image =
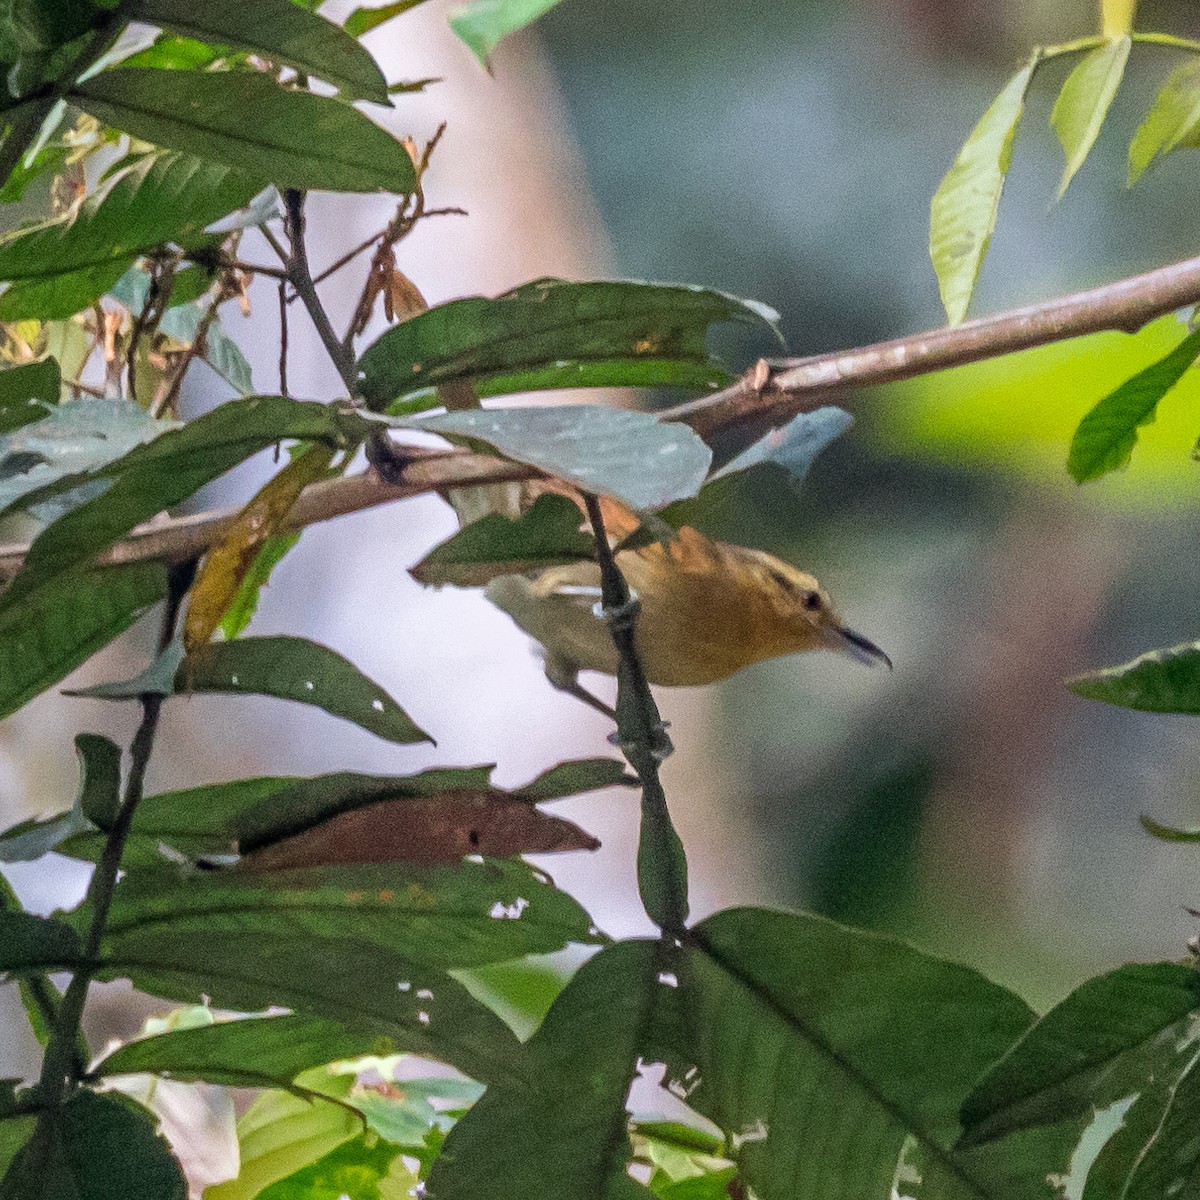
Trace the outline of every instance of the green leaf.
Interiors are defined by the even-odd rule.
[[[342,772],[313,778],[269,777],[234,781],[148,797],[137,808],[122,865],[162,865],[161,845],[191,859],[252,852],[317,827],[340,814],[387,804],[398,815],[406,810],[395,806],[406,802],[412,815],[404,824],[429,829],[443,806],[462,808],[469,799],[480,803],[478,853],[487,853],[488,815],[501,816],[515,801],[527,806],[629,781],[617,760],[597,759],[559,765],[525,787],[511,793],[489,785],[490,768],[439,768],[406,777],[373,776]],[[96,833],[79,833],[56,845],[60,852],[96,862],[104,844]],[[417,842],[420,829],[410,828],[410,836]]]
[[[813,411],[799,414],[785,425],[772,430],[711,475],[709,482],[740,472],[764,463],[772,463],[786,470],[792,484],[798,486],[806,478],[816,457],[833,441],[852,426],[853,418],[845,410],[831,406],[825,406]]]
[[[1191,642],[1148,652],[1126,663],[1081,674],[1067,680],[1067,686],[1079,696],[1141,711],[1200,715],[1200,642]]]
[[[551,388],[672,385],[708,389],[729,380],[726,368],[706,353],[706,335],[713,324],[734,321],[776,334],[777,314],[763,306],[705,288],[649,284],[629,281],[576,283],[542,278],[494,298],[472,297],[436,306],[389,329],[363,353],[359,365],[363,396],[376,408],[454,380],[469,380],[481,397]]]
[[[198,647],[184,659],[176,679],[176,689],[185,692],[212,692],[267,695],[316,706],[394,743],[432,741],[390,696],[341,655],[317,643],[301,638],[279,636],[246,638]]]
[[[19,279],[8,286],[0,296],[0,320],[11,322],[27,319],[63,320],[89,307],[125,273],[131,259],[124,257],[79,270],[37,278]]]
[[[1126,34],[1113,38],[1098,48],[1084,55],[1063,84],[1051,115],[1051,122],[1064,149],[1066,164],[1057,194],[1060,200],[1072,179],[1085,160],[1096,140],[1123,77],[1131,46],[1131,38]]]
[[[72,272],[121,269],[92,299],[106,291],[122,276],[137,255],[170,241],[195,236],[211,223],[248,203],[264,186],[261,174],[243,175],[224,166],[180,153],[145,154],[107,180],[75,213],[0,237],[0,280],[48,279]]]
[[[1179,1061],[1183,1066],[1195,1056],[1188,1031],[1200,1002],[1200,975],[1191,967],[1167,964],[1130,964],[1086,982],[1030,1028],[1023,1038],[981,1079],[962,1107],[963,1145],[976,1145],[1034,1125],[1056,1123],[1065,1118],[1083,1116],[1127,1095],[1143,1078],[1188,1050]]]
[[[1081,421],[1072,440],[1068,458],[1068,468],[1073,478],[1080,483],[1097,478],[1128,463],[1137,440],[1137,430],[1154,420],[1158,403],[1181,379],[1200,354],[1200,330],[1190,334],[1169,354],[1132,377],[1098,402]]]
[[[84,733],[76,736],[75,745],[80,764],[81,779],[77,804],[84,818],[102,830],[107,830],[115,819],[120,806],[121,760],[122,753],[119,747],[109,739],[100,735]]]
[[[742,1184],[767,1200],[793,1196],[887,1196],[896,1183],[922,1182],[921,1195],[968,1200],[1013,1200],[1050,1194],[1035,1161],[951,1154],[959,1129],[958,1110],[976,1079],[1031,1025],[1032,1015],[1019,999],[968,969],[933,959],[903,944],[840,926],[816,917],[745,909],[722,912],[696,926],[694,947],[669,968],[679,985],[662,987],[656,1033],[662,1044],[649,1053],[666,1059],[666,1085],[721,1128],[740,1150],[737,1157]]]
[[[649,941],[628,941],[606,949],[585,964],[557,998],[540,1027],[526,1045],[521,1075],[496,1081],[451,1131],[429,1175],[428,1190],[440,1200],[524,1200],[536,1196],[586,1197],[607,1200],[636,1200],[651,1194],[626,1174],[631,1152],[627,1134],[626,1097],[646,1047],[655,1002],[667,989],[657,982],[660,948]]]
[[[188,876],[170,868],[131,870],[117,887],[112,918],[100,951],[100,978],[127,978],[140,990],[193,1004],[208,996],[216,1007],[250,1012],[277,1005],[343,1022],[358,1030],[388,1036],[398,1048],[438,1058],[485,1082],[511,1069],[518,1044],[509,1029],[438,965],[486,961],[522,953],[522,945],[564,943],[580,924],[576,913],[564,927],[561,915],[572,902],[509,865],[479,864],[452,880],[449,872],[340,868],[272,874],[268,883],[237,871]],[[530,893],[534,898],[519,920],[490,915],[508,911]]]
[[[248,626],[255,614],[262,589],[268,586],[273,571],[299,540],[301,535],[299,531],[273,535],[264,542],[251,567],[243,579],[238,591],[220,627],[226,640],[232,640],[240,636]]]
[[[66,475],[24,493],[19,502],[25,508],[87,484],[112,482],[110,486],[48,527],[32,544],[23,569],[0,599],[0,615],[34,594],[60,574],[99,553],[143,521],[180,502],[245,459],[285,438],[341,443],[345,440],[335,411],[326,405],[265,396],[232,401],[95,469]]]
[[[39,591],[39,603],[0,616],[0,717],[11,714],[35,696],[49,688],[129,627],[146,609],[163,598],[166,592],[166,572],[163,564],[150,562],[95,569],[79,569],[61,574]]]
[[[0,440],[0,506],[7,507],[62,480],[102,467],[173,426],[172,422],[154,420],[137,404],[121,399],[80,398],[41,411],[42,419],[22,426]],[[30,501],[39,520],[50,520],[87,499],[96,489],[84,487],[74,492],[75,483],[70,482],[62,488],[63,499],[54,499],[51,492],[43,502]]]
[[[366,955],[401,948],[406,961],[419,969],[460,969],[594,941],[590,919],[577,902],[521,860],[487,860],[428,867],[395,864],[325,867],[265,873],[231,870],[189,875],[172,866],[131,870],[118,888],[105,938],[105,957],[125,958],[131,944],[143,945],[152,955],[160,942],[168,955],[187,949],[170,944],[194,936],[254,935],[265,943],[258,957],[270,959],[272,940],[304,935],[317,942],[354,940]]]
[[[1200,60],[1193,57],[1169,76],[1130,143],[1128,185],[1132,186],[1158,157],[1181,147],[1190,146],[1200,123]]]
[[[79,940],[75,930],[62,922],[19,911],[0,909],[0,973],[10,975],[72,966],[78,962],[81,951]]]
[[[1001,195],[1011,160],[1012,148],[1023,109],[1024,97],[1039,61],[1037,54],[1010,80],[974,128],[933,197],[931,208],[930,252],[949,325],[959,324],[965,317],[994,230]]]
[[[43,418],[46,414],[48,407],[58,405],[60,397],[61,375],[58,362],[52,357],[40,361],[0,370],[0,433],[6,433]]]
[[[635,783],[622,761],[606,758],[594,758],[560,763],[544,772],[534,780],[517,790],[517,794],[536,804],[614,786],[629,786]]]
[[[92,27],[100,17],[97,7],[85,0],[7,0],[0,8],[0,61],[13,63],[21,56],[52,50],[78,37]]]
[[[482,444],[515,461],[527,463],[589,491],[612,496],[637,509],[662,507],[674,500],[695,495],[703,483],[712,459],[711,449],[688,426],[675,422],[661,422],[651,414],[595,405],[564,405],[457,411],[426,417],[389,419],[395,427],[432,432],[473,445]]]
[[[1,1181],[14,1157],[33,1135],[36,1125],[36,1116],[29,1114],[0,1117],[0,1179]],[[0,1195],[3,1195],[3,1185],[0,1181]]]
[[[204,42],[229,45],[328,81],[348,98],[388,103],[386,80],[372,58],[355,39],[333,23],[286,0],[257,0],[250,6],[239,0],[208,0],[198,5],[187,0],[135,0],[125,8],[131,19],[143,21]]]
[[[387,1056],[397,1051],[388,1038],[350,1029],[326,1018],[300,1015],[225,1020],[204,1027],[176,1030],[128,1042],[104,1058],[89,1073],[94,1077],[149,1073],[181,1081],[204,1081],[232,1087],[287,1087],[301,1071],[317,1065],[368,1054]]]
[[[119,748],[107,738],[93,734],[79,734],[75,741],[81,776],[79,792],[72,808],[66,812],[44,820],[29,820],[0,833],[0,862],[33,861],[56,849],[67,839],[82,835],[94,835],[103,845],[103,836],[97,831],[109,827],[119,805],[121,773],[121,753]]]
[[[470,2],[452,11],[450,15],[450,25],[459,38],[468,46],[484,67],[490,70],[491,54],[502,39],[522,29],[557,5],[561,0],[470,0]]]
[[[356,9],[345,19],[344,26],[346,32],[356,38],[365,34],[420,4],[424,0],[397,0],[376,8],[361,7]]]
[[[405,1197],[416,1183],[415,1177],[410,1177],[400,1158],[401,1150],[390,1142],[364,1134],[360,1134],[297,1171],[277,1181],[258,1193],[256,1200],[385,1200],[384,1183],[396,1164],[400,1166],[403,1181],[388,1189],[388,1197]]]
[[[1160,1197],[1171,1193],[1170,1181],[1196,1169],[1194,1126],[1186,1119],[1198,1085],[1194,1032],[1200,1008],[1200,977],[1192,967],[1165,963],[1152,965],[1132,964],[1085,983],[1033,1027],[983,1078],[963,1107],[963,1146],[1001,1146],[1038,1136],[1042,1152],[1039,1164],[1052,1178],[1078,1174],[1077,1144],[1087,1131],[1095,1158],[1087,1171],[1086,1197]],[[1147,1188],[1147,1180],[1157,1180],[1159,1186]]]
[[[16,1156],[0,1187],[3,1200],[43,1200],[50,1197],[80,1200],[187,1200],[187,1186],[179,1165],[156,1130],[154,1117],[123,1097],[80,1090],[54,1112]]]
[[[594,557],[594,546],[591,537],[580,532],[582,517],[577,505],[562,495],[547,494],[539,497],[528,511],[514,520],[496,512],[470,524],[429,553],[410,572],[420,583],[436,585],[451,584],[462,587],[481,586],[499,575],[525,572]]]
[[[208,854],[226,854],[275,842],[356,807],[405,797],[430,798],[449,790],[477,791],[488,788],[490,768],[438,769],[406,777],[393,777],[340,773],[311,778],[293,777],[268,777],[247,779],[166,793],[145,798],[135,812],[123,864],[157,866],[163,863],[157,847],[162,842],[187,857],[198,858]],[[95,861],[102,846],[96,839],[75,838],[61,851]]]
[[[76,86],[70,95],[71,102],[102,121],[151,143],[176,149],[269,179],[280,187],[347,192],[411,192],[416,184],[414,164],[402,144],[353,108],[333,98],[283,88],[267,75],[256,72],[219,72],[126,68],[104,72]]]
[[[266,1187],[303,1169],[339,1146],[363,1134],[362,1121],[350,1110],[340,1104],[313,1103],[309,1098],[271,1090],[258,1096],[237,1122],[240,1164],[238,1179],[206,1188],[206,1200],[256,1200]],[[304,1086],[343,1101],[354,1083],[351,1076],[334,1076],[313,1070],[304,1075]]]
[[[1200,830],[1185,830],[1161,824],[1143,813],[1139,818],[1139,822],[1146,831],[1153,836],[1165,841],[1180,842],[1195,842],[1200,841]]]

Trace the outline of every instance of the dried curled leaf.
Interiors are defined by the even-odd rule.
[[[268,482],[242,510],[226,535],[208,554],[192,588],[184,626],[184,646],[189,651],[206,643],[222,621],[237,597],[243,581],[254,565],[260,550],[270,537],[278,532],[300,493],[327,471],[336,451],[333,447],[313,444]]]

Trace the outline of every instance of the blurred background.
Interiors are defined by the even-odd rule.
[[[1151,841],[1136,816],[1200,825],[1200,764],[1194,720],[1128,712],[1073,697],[1063,677],[1200,635],[1194,581],[1200,385],[1186,378],[1142,437],[1131,469],[1080,489],[1063,465],[1073,426],[1102,395],[1179,339],[1170,317],[1133,338],[1113,333],[843,398],[857,423],[821,457],[799,494],[765,468],[724,490],[703,516],[706,533],[772,550],[820,576],[849,622],[885,647],[896,664],[890,675],[825,655],[761,663],[717,688],[659,694],[678,749],[663,775],[692,866],[694,914],[744,902],[799,907],[893,934],[972,965],[1045,1007],[1083,977],[1125,960],[1180,956],[1196,924],[1198,850]],[[423,140],[449,120],[426,185],[431,205],[463,205],[470,217],[429,220],[400,248],[399,263],[433,301],[500,290],[540,275],[627,277],[706,284],[772,304],[793,354],[847,347],[943,323],[927,249],[929,199],[970,128],[1033,43],[1067,40],[1097,28],[1094,0],[782,0],[759,6],[700,0],[568,0],[497,53],[490,78],[445,28],[446,3],[431,0],[370,37],[389,78],[445,77],[425,94],[399,97],[392,127]],[[609,753],[606,721],[548,687],[524,636],[475,592],[419,589],[406,570],[456,526],[448,506],[430,497],[311,528],[265,592],[253,630],[315,636],[359,663],[439,738],[438,749],[390,747],[323,715],[273,701],[180,699],[169,704],[149,782],[153,791],[257,774],[355,769],[385,774],[496,761],[501,784],[517,786],[560,759]],[[1046,120],[1067,64],[1053,64],[1035,81],[973,313],[985,314],[1192,255],[1197,156],[1172,155],[1131,193],[1124,186],[1127,142],[1179,52],[1140,46],[1097,148],[1061,203],[1052,205],[1062,154]],[[129,742],[136,715],[117,706],[47,694],[0,727],[0,814],[3,824],[68,807],[76,786],[71,737],[86,728]],[[619,792],[556,806],[604,840],[601,852],[542,860],[613,935],[647,931],[633,884],[636,797]],[[318,268],[386,223],[389,206],[373,199],[314,198],[310,252]],[[77,900],[87,879],[79,865],[55,857],[4,869],[28,905],[42,912]],[[226,317],[264,392],[277,388],[274,290],[259,288],[252,321]],[[337,383],[299,313],[292,327],[292,389],[315,399],[337,395]],[[0,989],[0,1076],[27,1073],[35,1055],[11,988]],[[148,624],[83,668],[87,683],[137,670],[154,639]],[[93,1035],[132,1034],[147,1010],[110,985],[93,1012]],[[1143,3],[1138,27],[1200,37],[1193,4]],[[268,463],[247,466],[201,499],[219,505],[247,496]],[[217,378],[197,367],[186,404],[194,414],[226,397]],[[359,282],[349,271],[324,293],[342,324]],[[737,368],[775,347],[730,339],[719,347]]]

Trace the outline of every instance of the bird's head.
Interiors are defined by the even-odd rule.
[[[868,638],[845,625],[837,614],[828,595],[816,578],[765,552],[741,549],[747,565],[759,578],[758,592],[769,601],[772,623],[777,625],[787,653],[824,648],[844,654],[868,666],[886,665],[891,670],[892,664],[887,654]]]

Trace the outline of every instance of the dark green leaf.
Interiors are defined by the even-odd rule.
[[[1180,842],[1200,842],[1200,830],[1188,830],[1167,826],[1159,823],[1143,813],[1139,818],[1140,823],[1146,831],[1153,836],[1165,841]]]
[[[1192,1061],[1190,1034],[1200,1002],[1200,974],[1188,966],[1166,964],[1132,964],[1086,982],[1032,1027],[1010,1052],[988,1071],[962,1106],[963,1144],[976,1145],[1034,1125],[1054,1124],[1065,1118],[1086,1116],[1136,1090],[1140,1080],[1171,1060],[1178,1059],[1178,1070]]]
[[[132,1041],[105,1057],[91,1070],[93,1076],[151,1073],[182,1081],[204,1081],[236,1087],[287,1087],[299,1072],[316,1065],[369,1054],[388,1056],[399,1049],[384,1037],[353,1030],[323,1017],[289,1015],[218,1022],[204,1027],[176,1030]]]
[[[14,1157],[32,1136],[36,1125],[36,1115],[0,1116],[0,1179],[1,1181]],[[0,1181],[0,1195],[3,1195],[3,1185]]]
[[[13,233],[0,240],[0,280],[44,279],[92,269],[112,270],[115,262],[122,268],[92,299],[116,283],[136,255],[170,241],[196,235],[212,222],[249,202],[264,186],[261,175],[248,176],[186,154],[145,154],[107,180],[81,207],[78,213]]]
[[[89,482],[115,480],[104,492],[76,508],[45,530],[33,543],[23,570],[0,599],[0,614],[53,580],[57,575],[99,553],[139,523],[192,495],[196,490],[254,454],[283,439],[343,442],[335,410],[319,404],[265,396],[232,401],[95,469],[63,476],[22,495],[21,504],[27,507]]]
[[[662,1044],[643,1053],[666,1057],[668,1086],[735,1140],[741,1180],[766,1200],[795,1196],[882,1197],[921,1178],[923,1195],[969,1200],[1048,1196],[1044,1177],[1031,1162],[952,1156],[960,1106],[977,1077],[1029,1027],[1033,1016],[1019,999],[965,968],[939,961],[900,943],[833,924],[818,917],[732,909],[698,925],[693,947],[670,969],[679,986],[662,987],[656,1032]]]
[[[534,466],[589,491],[612,496],[637,509],[661,507],[677,499],[697,494],[711,463],[711,450],[688,426],[674,422],[661,422],[651,414],[594,405],[566,405],[459,411],[428,417],[391,419],[397,427],[433,432],[472,444],[483,443],[508,458]]]
[[[187,692],[213,692],[268,695],[314,705],[395,743],[432,741],[390,696],[341,655],[307,639],[280,636],[247,638],[199,647],[183,660],[176,682],[177,690]]]
[[[769,432],[714,473],[710,480],[722,478],[764,463],[773,463],[783,468],[796,486],[806,478],[816,457],[834,440],[849,428],[853,420],[849,413],[837,407],[827,406],[797,416],[785,425]]]
[[[481,586],[499,575],[524,572],[594,557],[594,546],[591,537],[580,532],[582,517],[577,505],[563,496],[549,494],[539,497],[528,511],[514,520],[496,512],[470,524],[432,551],[409,572],[420,582],[435,585],[452,584],[465,587]]]
[[[75,745],[80,764],[81,777],[78,804],[83,816],[101,829],[108,829],[114,820],[120,805],[121,763],[121,750],[114,742],[103,736],[85,733],[76,736]]]
[[[706,353],[706,332],[716,323],[735,321],[775,333],[777,315],[763,306],[708,289],[629,282],[572,282],[543,278],[495,298],[473,297],[440,305],[393,327],[364,352],[359,362],[363,395],[373,407],[382,408],[396,400],[453,380],[470,380],[481,396],[549,388],[673,384],[703,388],[729,379],[723,367]]]
[[[346,32],[357,38],[420,4],[424,0],[395,0],[395,2],[372,8],[361,7],[354,10],[343,23]]]
[[[367,805],[405,798],[431,798],[448,791],[476,792],[489,789],[490,768],[434,769],[407,777],[386,777],[341,773],[312,778],[290,777],[253,778],[146,797],[136,811],[123,860],[124,865],[161,865],[160,843],[187,857],[219,856],[276,842],[344,812]],[[103,844],[96,836],[80,835],[60,847],[62,852],[95,861]]]
[[[141,139],[266,177],[281,187],[352,192],[411,192],[416,183],[414,164],[402,144],[353,108],[335,99],[281,87],[269,76],[256,72],[218,72],[124,68],[105,72],[78,85],[71,94],[72,102],[98,119]]]
[[[257,607],[261,591],[268,585],[273,571],[300,539],[300,532],[273,534],[261,547],[250,569],[245,576],[234,599],[221,625],[222,632],[227,640],[233,640],[242,634],[252,619]]]
[[[58,362],[51,357],[41,361],[0,370],[0,433],[6,433],[45,417],[48,407],[59,404],[61,375]]]
[[[578,903],[524,861],[504,860],[429,867],[410,865],[327,867],[265,873],[229,870],[187,875],[174,867],[132,869],[118,887],[104,943],[106,958],[123,959],[135,943],[153,954],[157,945],[169,954],[187,950],[176,943],[196,937],[251,935],[262,939],[261,959],[270,960],[275,939],[307,935],[313,944],[353,940],[365,954],[402,948],[405,961],[421,969],[456,969],[561,949],[571,942],[594,942],[589,919]]]
[[[1011,79],[976,125],[933,197],[931,212],[930,253],[950,325],[959,324],[965,317],[994,230],[1001,194],[1011,161],[1013,143],[1022,113],[1025,95],[1039,60],[1037,53]]]
[[[18,989],[32,1032],[41,1046],[46,1046],[57,1022],[58,1010],[61,994],[53,983],[44,974],[25,974],[17,980]],[[0,873],[0,911],[22,912],[19,899],[5,877]],[[9,1159],[17,1147],[10,1144],[6,1151],[4,1130],[0,1127],[0,1178],[6,1168]],[[14,1108],[5,1092],[4,1083],[0,1080],[0,1119]]]
[[[440,1200],[524,1200],[536,1196],[586,1197],[607,1200],[635,1200],[650,1193],[626,1174],[631,1152],[627,1134],[626,1097],[648,1040],[647,1034],[657,996],[667,991],[657,981],[660,950],[654,942],[628,941],[606,949],[583,966],[553,1004],[541,1026],[526,1045],[522,1075],[496,1081],[450,1133],[429,1177],[429,1192]]]
[[[78,569],[61,574],[40,591],[38,603],[6,613],[0,620],[0,716],[6,716],[54,684],[129,627],[150,606],[162,599],[166,592],[166,572],[163,564],[150,562],[95,569]]]
[[[1132,42],[1129,35],[1108,39],[1104,44],[1084,55],[1063,84],[1052,112],[1051,122],[1057,133],[1066,157],[1066,164],[1057,195],[1061,198],[1074,175],[1082,165],[1095,142],[1123,77]]]
[[[20,279],[10,285],[0,296],[0,320],[10,322],[28,319],[63,320],[89,307],[124,274],[132,259],[128,256],[79,270],[36,278]]]
[[[409,94],[422,92],[433,84],[443,82],[443,77],[426,77],[412,80],[401,80],[389,85],[388,90],[388,95]]]
[[[78,805],[67,811],[47,819],[28,819],[0,833],[0,862],[15,862],[34,861],[55,850],[66,840],[74,837],[95,835],[97,847],[103,847],[103,838],[92,823],[84,817]]]
[[[1073,478],[1080,483],[1097,478],[1128,463],[1137,439],[1137,430],[1154,420],[1158,403],[1180,380],[1200,353],[1200,330],[1188,335],[1171,353],[1132,377],[1106,396],[1083,418],[1074,435],[1068,456],[1068,468]]]
[[[187,1186],[178,1163],[156,1131],[154,1117],[124,1097],[79,1090],[47,1120],[17,1156],[0,1186],[2,1200],[118,1200],[187,1200]]]
[[[528,784],[517,790],[517,794],[535,803],[540,803],[618,785],[629,786],[634,782],[623,763],[617,759],[595,758],[560,763],[546,771]]]
[[[4,909],[0,911],[0,973],[25,973],[32,969],[41,971],[72,966],[79,960],[80,951],[79,940],[74,929],[62,922],[19,911]]]
[[[472,51],[485,68],[489,68],[491,54],[502,39],[522,29],[554,7],[561,0],[470,0],[466,4],[454,10],[450,16],[451,27],[459,37]]]
[[[202,41],[235,47],[328,81],[350,99],[365,99],[387,104],[386,80],[370,55],[338,26],[286,0],[257,0],[250,6],[239,0],[204,0],[203,5],[184,0],[134,0],[125,7],[130,17]]]
[[[85,0],[6,0],[0,7],[0,61],[12,63],[22,56],[52,50],[78,37],[96,24],[101,15],[97,7]]]
[[[1193,146],[1200,119],[1200,60],[1191,58],[1169,76],[1130,144],[1128,184],[1132,186],[1156,158],[1179,148]]]
[[[129,309],[133,315],[144,315],[149,300],[152,278],[149,271],[142,266],[135,265],[109,290],[108,295]],[[175,270],[170,278],[169,308],[191,303],[206,292],[212,283],[212,276],[208,270],[195,264]]]
[[[1192,642],[1149,652],[1121,665],[1085,673],[1067,680],[1067,686],[1079,696],[1142,711],[1200,715],[1200,642]]]

